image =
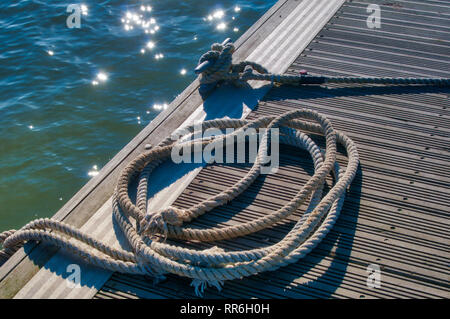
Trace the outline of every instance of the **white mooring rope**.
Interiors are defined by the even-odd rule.
[[[157,277],[170,273],[191,278],[197,294],[201,295],[208,285],[220,288],[225,280],[232,280],[279,268],[299,260],[315,248],[335,224],[344,201],[345,192],[355,176],[359,163],[358,153],[353,141],[344,134],[333,129],[331,122],[323,114],[307,109],[302,109],[275,116],[265,116],[252,121],[236,119],[218,119],[203,122],[201,127],[203,131],[209,128],[236,128],[235,132],[212,139],[199,139],[185,142],[192,150],[201,145],[202,149],[213,143],[218,143],[249,128],[255,128],[263,136],[255,162],[247,174],[231,187],[187,209],[182,209],[171,206],[157,211],[147,212],[147,187],[151,173],[161,162],[169,157],[174,146],[179,145],[180,139],[167,138],[157,146],[141,154],[128,164],[119,177],[113,196],[113,216],[132,248],[131,252],[112,247],[65,223],[46,218],[33,221],[18,230],[6,231],[0,234],[0,241],[5,249],[11,249],[31,240],[51,243],[82,257],[88,263],[115,272],[150,275]],[[205,213],[232,200],[247,189],[259,175],[269,146],[270,134],[270,128],[280,128],[280,142],[307,150],[313,159],[315,172],[308,182],[302,187],[292,199],[281,208],[263,217],[232,226],[214,227],[207,229],[189,228],[185,224]],[[202,56],[200,63],[209,59],[215,63],[201,74],[201,83],[211,83],[224,80],[231,81],[239,85],[250,79],[274,81],[284,83],[319,83],[318,77],[271,75],[260,65],[248,61],[235,65],[231,64],[231,54],[235,51],[232,43],[224,45],[215,44],[209,52]],[[262,248],[237,251],[225,251],[216,247],[204,250],[195,250],[169,244],[159,238],[172,238],[208,242],[244,236],[272,226],[290,216],[309,199],[308,208],[287,235],[276,244]],[[414,83],[448,85],[449,79],[388,79],[388,83]],[[340,168],[336,160],[336,143],[343,145],[348,155],[348,164],[345,169]],[[324,154],[308,135],[301,131],[324,135],[326,141]],[[139,180],[135,205],[129,196],[129,186],[137,176]],[[323,190],[326,178],[331,172],[334,176],[335,184],[324,197]],[[319,78],[327,82],[358,82],[351,78]],[[194,125],[182,129],[193,134]],[[375,79],[371,78],[369,83],[387,83]]]
[[[285,75],[269,73],[267,69],[257,63],[245,61],[235,64],[232,63],[232,55],[235,50],[234,44],[227,39],[222,44],[216,43],[211,46],[211,50],[202,55],[199,61],[199,66],[196,70],[201,70],[200,83],[204,85],[212,85],[220,83],[221,81],[230,82],[237,86],[244,86],[250,80],[260,80],[293,85],[312,84],[340,83],[355,84],[369,84],[418,85],[450,86],[450,78],[410,78],[398,77],[394,78],[390,77],[335,77],[300,75]],[[200,67],[203,64],[207,64],[205,68]]]

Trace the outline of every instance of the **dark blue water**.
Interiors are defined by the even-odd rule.
[[[84,4],[79,28],[67,28],[66,20],[70,14],[66,10],[71,1],[3,0],[0,4],[0,230],[20,227],[29,220],[39,217],[50,217],[93,176],[131,139],[164,109],[195,77],[192,71],[199,57],[214,42],[220,42],[227,37],[236,39],[277,1],[209,1],[199,0],[177,1],[168,0],[140,1],[101,1],[87,0],[79,3]]]

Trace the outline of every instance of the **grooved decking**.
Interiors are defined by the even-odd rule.
[[[361,161],[360,169],[348,193],[340,218],[330,233],[314,251],[298,262],[278,270],[226,283],[221,293],[210,287],[204,296],[208,298],[287,298],[428,298],[450,298],[450,215],[450,113],[448,109],[450,89],[429,87],[351,86],[330,85],[326,87],[274,87],[250,114],[248,119],[277,114],[304,107],[327,114],[335,128],[348,134],[357,144]],[[345,4],[289,68],[287,74],[297,74],[301,68],[314,75],[371,76],[450,77],[450,1],[369,1],[381,4],[382,28],[374,30],[368,29],[366,23],[368,2],[352,1]],[[215,209],[193,222],[192,226],[207,227],[218,224],[229,225],[262,216],[286,203],[305,182],[312,171],[312,163],[306,152],[287,146],[282,146],[280,169],[277,174],[262,176],[244,193],[228,205]],[[167,280],[156,285],[143,277],[114,274],[94,298],[195,298],[189,279],[169,275]],[[186,207],[219,192],[239,179],[250,166],[237,164],[206,166],[175,202],[175,206]],[[301,214],[301,209],[291,220],[243,238],[215,243],[226,249],[246,249],[268,245],[282,238]],[[382,270],[381,288],[368,289],[366,267],[373,263],[380,265]],[[339,161],[345,165],[345,156],[339,155]]]

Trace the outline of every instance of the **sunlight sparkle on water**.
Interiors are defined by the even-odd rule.
[[[91,168],[93,169],[88,172],[88,176],[93,177],[99,174],[98,167],[99,166],[95,165]]]
[[[96,79],[92,81],[92,85],[96,86],[97,85],[101,82],[104,82],[108,80],[108,76],[107,74],[103,72],[99,72],[97,75]]]
[[[219,30],[225,30],[227,26],[226,25],[226,24],[222,22],[218,24],[216,28]]]
[[[141,11],[145,12],[145,11],[149,12],[152,11],[152,7],[150,6],[146,6],[142,5],[140,8]]]
[[[47,53],[51,56],[55,55],[53,54],[55,53],[51,50],[47,51]]]
[[[164,104],[154,104],[153,107],[155,110],[161,110],[165,109],[163,110],[167,109],[168,105],[167,103],[162,103]]]
[[[146,14],[138,14],[132,11],[127,11],[121,19],[122,24],[124,25],[124,29],[127,31],[133,30],[134,27],[143,29],[146,34],[150,33],[154,33],[159,30],[159,26],[155,26],[152,30],[149,30],[150,25],[156,24],[156,19],[152,17],[146,16]],[[149,6],[145,7],[146,6],[141,6],[140,10],[144,12],[149,12],[153,9]]]
[[[148,47],[146,48],[153,49],[155,47],[155,43],[153,41],[149,41],[146,46]]]
[[[180,70],[180,74],[183,75],[185,75],[187,72],[187,70],[183,68],[183,69]]]
[[[106,81],[108,78],[107,74],[103,73],[104,72],[99,72],[97,75],[97,79],[101,81]]]
[[[83,15],[87,15],[88,13],[88,7],[86,5],[82,4],[81,5],[81,11]]]
[[[214,17],[212,18],[219,19],[223,18],[225,14],[223,10],[218,10],[214,12],[212,16]]]
[[[235,6],[234,9],[235,12],[238,12],[242,9],[238,6]]]
[[[211,21],[215,19],[219,20],[223,18],[225,16],[225,12],[222,10],[217,10],[210,14],[205,18],[203,19],[206,20]]]

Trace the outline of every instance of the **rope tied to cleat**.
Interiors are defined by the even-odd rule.
[[[202,55],[196,68],[195,73],[200,75],[200,94],[206,94],[216,86],[223,82],[228,82],[233,84],[238,87],[242,87],[246,85],[248,81],[252,80],[269,81],[273,83],[296,85],[337,83],[350,84],[381,84],[404,85],[423,85],[446,86],[450,86],[450,79],[446,78],[417,78],[395,77],[342,77],[316,76],[308,75],[303,72],[299,75],[272,74],[260,64],[248,61],[244,61],[234,64],[232,62],[232,55],[235,51],[235,45],[227,38],[223,43],[214,43],[211,47],[211,49]]]

